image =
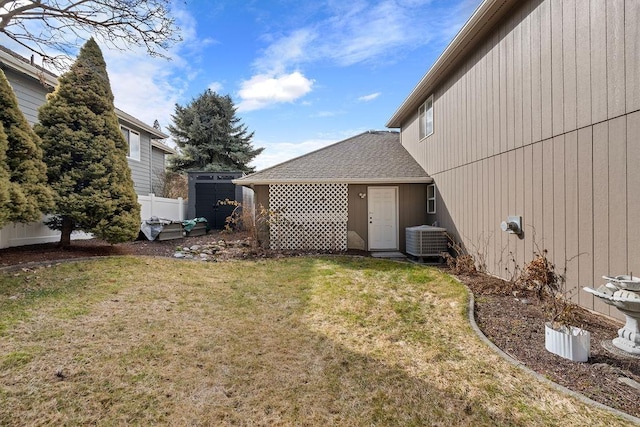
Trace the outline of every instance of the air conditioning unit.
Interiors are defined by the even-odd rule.
[[[448,240],[445,228],[424,225],[419,226],[406,227],[406,250],[407,254],[419,257],[441,257],[443,252],[447,252],[448,248]]]

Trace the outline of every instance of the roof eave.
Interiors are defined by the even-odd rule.
[[[153,139],[166,139],[170,137],[159,130],[152,127],[131,115],[123,111],[116,107],[115,109],[117,117],[120,119],[149,133]]]
[[[470,50],[474,47],[474,40],[477,41],[491,29],[506,13],[510,7],[518,3],[518,0],[485,0],[479,6],[443,52],[388,121],[386,125],[389,128],[400,128],[407,118],[416,111],[420,104],[427,98],[442,79],[446,77],[451,68]]]
[[[426,176],[428,177],[377,178],[373,178],[317,179],[260,179],[254,180],[243,178],[232,180],[233,183],[237,185],[247,186],[262,185],[285,184],[313,184],[336,183],[344,183],[353,185],[360,184],[364,185],[371,184],[419,184],[424,183],[426,184],[433,183],[433,178]]]
[[[54,76],[40,69],[33,65],[18,58],[3,50],[0,50],[0,60],[10,66],[15,70],[28,76],[54,87],[57,85],[57,77]]]

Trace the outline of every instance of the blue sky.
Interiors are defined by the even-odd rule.
[[[276,0],[228,1],[183,0],[174,2],[172,13],[182,31],[183,41],[167,52],[172,61],[146,56],[141,48],[122,52],[103,48],[116,101],[116,106],[150,124],[157,118],[163,128],[169,123],[176,104],[184,105],[208,88],[232,97],[242,121],[254,135],[254,146],[266,149],[252,164],[261,169],[371,129],[385,129],[386,122],[479,4],[481,0],[444,0],[322,1]],[[4,43],[9,47],[28,55],[9,43]]]

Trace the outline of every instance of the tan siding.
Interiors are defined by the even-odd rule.
[[[607,101],[608,118],[610,119],[625,113],[625,102],[626,98],[625,91],[625,57],[624,12],[624,0],[607,0],[607,20],[606,25],[607,33],[606,37],[607,67],[606,71],[608,92]],[[636,70],[637,74],[640,70]]]
[[[496,150],[496,135],[495,131],[496,109],[496,99],[495,95],[496,91],[494,85],[496,80],[494,65],[495,49],[490,48],[487,54],[487,60],[486,64],[487,68],[487,102],[486,106],[487,112],[487,156],[491,156],[495,154]]]
[[[399,236],[400,250],[405,251],[406,247],[406,235],[405,228],[413,226],[427,224],[426,203],[426,184],[406,184],[399,186]],[[438,208],[437,204],[436,209]]]
[[[630,159],[640,159],[640,117],[640,112],[636,112],[628,116],[627,123],[627,172],[627,212],[628,222],[627,226],[628,252],[628,265],[629,271],[634,272],[634,276],[640,276],[640,224],[638,224],[638,219],[640,211],[640,168],[634,166],[636,162]]]
[[[625,49],[626,81],[626,112],[631,112],[640,110],[640,26],[637,22],[640,17],[640,2],[637,0],[626,0],[625,5]]]
[[[506,75],[507,77],[507,65],[508,59],[507,38],[506,29],[502,28],[502,39],[499,46],[499,79],[498,83],[499,93],[499,106],[500,108],[498,117],[500,136],[499,154],[508,150],[507,131],[507,123],[508,119],[507,106],[508,101]]]
[[[481,252],[491,273],[506,276],[510,251],[520,265],[532,259],[534,251],[546,249],[561,274],[565,268],[573,300],[588,308],[619,317],[618,313],[579,289],[583,286],[600,286],[603,274],[619,274],[640,269],[640,228],[632,221],[640,210],[640,173],[635,165],[640,156],[640,112],[632,113],[640,108],[640,33],[638,29],[640,2],[629,0],[534,0],[518,3],[510,17],[483,40],[437,90],[436,149],[417,153],[421,164],[436,167],[427,171],[435,179],[439,191],[437,219],[471,250]],[[499,225],[510,214],[523,215],[525,234],[521,240],[500,230]],[[403,129],[403,139],[416,132],[411,119]]]
[[[590,39],[591,35],[590,26],[590,9],[584,6],[584,1],[576,10],[576,77],[577,83],[576,87],[577,93],[577,126],[582,127],[591,124],[591,101],[592,97],[591,92],[591,46]]]
[[[524,233],[523,239],[525,243],[524,249],[525,253],[525,260],[528,261],[531,259],[535,249],[534,240],[533,224],[534,212],[534,193],[533,146],[529,145],[524,147],[523,151],[524,191],[523,229]]]
[[[543,208],[542,227],[541,233],[542,239],[542,245],[541,249],[546,249],[553,260],[554,218],[554,186],[553,139],[548,139],[542,142],[543,150],[542,157],[543,161],[542,168],[543,181],[542,179],[543,191],[542,204]]]
[[[522,131],[523,139],[522,141],[524,145],[532,143],[532,110],[531,106],[532,90],[532,77],[531,54],[531,10],[529,4],[527,4],[523,21],[521,25],[522,29],[522,44],[521,48],[522,60],[522,109]]]
[[[609,228],[608,232],[609,242],[609,272],[615,275],[628,274],[627,255],[627,229],[628,231],[626,204],[627,193],[626,182],[627,177],[626,173],[627,166],[626,131],[627,133],[626,117],[622,116],[610,121],[609,126],[608,144],[609,152],[609,198],[608,202],[609,214]],[[634,215],[636,222],[639,215]],[[638,226],[637,222],[631,225]],[[634,163],[640,159],[636,158]]]
[[[525,207],[525,200],[524,175],[525,171],[524,166],[524,149],[520,148],[515,153],[515,162],[511,164],[515,166],[515,207],[511,214],[512,214],[524,217]],[[518,265],[523,266],[526,258],[524,240],[518,236],[515,240],[516,246],[516,260]]]
[[[531,106],[532,128],[532,141],[536,142],[542,140],[542,100],[541,59],[541,39],[540,35],[541,19],[541,7],[539,6],[531,11],[531,36],[530,40],[531,46],[531,74],[532,78],[531,83]]]
[[[540,38],[541,42],[541,64],[540,73],[541,81],[542,113],[542,139],[546,139],[552,137],[553,133],[553,121],[554,123],[553,109],[556,105],[553,95],[552,66],[552,54],[553,56],[552,46],[551,14],[549,2],[544,2],[540,4],[541,16]]]
[[[487,264],[489,268],[489,271],[499,271],[496,259],[500,249],[499,245],[500,235],[496,233],[495,224],[495,220],[499,217],[500,213],[497,206],[496,199],[497,187],[499,184],[496,175],[496,157],[490,157],[488,160],[488,173],[489,199],[488,203],[489,213],[489,217],[487,220],[487,232],[489,233],[490,239],[487,245],[489,252],[487,255]]]
[[[513,64],[514,94],[514,142],[516,148],[521,147],[523,143],[523,70],[523,62],[522,58],[523,54],[522,47],[522,27],[517,25],[517,21],[513,33]],[[518,21],[522,21],[522,11],[517,15]]]
[[[533,165],[532,169],[533,173],[533,186],[532,190],[533,196],[533,218],[531,222],[533,226],[532,233],[532,238],[537,251],[541,251],[545,248],[544,235],[543,219],[544,217],[544,207],[543,202],[544,194],[543,179],[544,175],[543,164],[543,143],[538,143],[533,146]]]
[[[500,71],[500,56],[499,37],[498,33],[495,37],[495,46],[492,50],[493,68],[492,78],[493,110],[493,137],[492,150],[490,151],[490,155],[494,155],[501,152],[501,129],[500,125],[501,109]]]
[[[607,119],[607,41],[606,16],[607,2],[600,0],[591,0],[590,4],[591,42],[591,46],[590,50],[591,54],[591,98],[592,112],[591,123],[597,123]]]
[[[609,190],[609,172],[608,147],[609,143],[608,136],[608,122],[604,122],[593,126],[593,192],[594,198],[593,202],[594,258],[594,283],[600,283],[602,274],[608,274],[612,273],[609,268],[609,246],[608,242],[609,220],[608,202]],[[609,306],[596,299],[594,307],[597,310],[606,314],[610,314]]]
[[[588,286],[593,287],[594,283],[594,275],[593,230],[593,159],[592,128],[591,127],[578,130],[578,193],[579,197],[578,202],[578,223],[579,251],[580,255],[578,259],[579,276],[577,283],[581,286]],[[578,292],[580,304],[590,309],[594,309],[594,298],[591,294],[582,291]]]
[[[563,33],[562,29],[563,19],[563,0],[551,0],[551,82],[551,103],[552,125],[552,135],[556,135],[561,134],[564,130],[564,90],[563,86],[564,80],[563,47]]]
[[[568,283],[579,283],[579,263],[579,231],[578,226],[579,222],[578,211],[578,163],[577,130],[566,135],[565,140],[564,166],[565,184],[565,218],[566,254],[567,266],[566,279]],[[570,291],[569,295],[574,303],[579,303],[580,288]]]
[[[368,212],[367,199],[362,199],[359,197],[359,193],[367,193],[367,185],[348,185],[348,215],[347,230],[357,233],[359,237],[363,239],[364,243],[364,248],[368,248]]]
[[[560,274],[564,271],[566,261],[565,240],[566,239],[565,226],[566,215],[565,210],[565,139],[564,134],[553,138],[553,150],[552,154],[553,164],[553,198],[552,202],[553,210],[553,232],[550,236],[553,242],[553,258]]]
[[[563,70],[563,82],[564,132],[569,132],[575,130],[577,125],[577,108],[576,101],[577,97],[576,42],[576,25],[575,21],[576,11],[576,0],[563,0],[562,5]]]
[[[500,181],[499,194],[499,212],[496,220],[497,226],[507,217],[509,208],[509,179],[508,156],[506,153],[501,155],[497,158],[499,159],[498,169],[500,173],[499,177]],[[500,231],[500,266],[503,270],[509,267],[509,234]]]
[[[506,129],[506,148],[509,150],[515,148],[515,101],[514,97],[515,93],[514,86],[515,81],[514,70],[514,30],[512,29],[513,21],[513,17],[507,28],[507,33],[505,36],[505,53],[504,60],[506,61],[505,68],[506,73],[505,77],[506,89],[506,121],[505,125]]]
[[[489,102],[487,96],[487,62],[486,49],[484,49],[482,58],[480,64],[479,82],[480,88],[479,106],[480,114],[479,120],[480,128],[480,137],[481,139],[478,159],[484,159],[488,154],[488,141],[487,137],[488,131],[488,119],[489,115],[488,112]]]

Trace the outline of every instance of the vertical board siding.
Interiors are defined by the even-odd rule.
[[[576,25],[575,21],[576,11],[576,0],[563,0],[562,5],[562,37],[563,41],[562,45],[563,67],[563,103],[564,127],[561,132],[569,132],[575,130],[577,125],[577,108],[576,101],[577,97],[576,42]]]
[[[609,263],[610,273],[617,275],[629,273],[627,262],[627,241],[626,236],[630,226],[627,222],[627,181],[627,153],[626,134],[627,130],[626,117],[622,116],[612,120],[609,123],[608,147],[609,151],[609,164],[608,168],[609,194],[608,206],[609,210],[609,228],[608,232],[609,242]],[[639,216],[634,214],[635,224],[630,225],[638,227],[637,221]],[[636,158],[634,163],[640,159]],[[637,139],[636,144],[640,143]]]
[[[517,149],[523,145],[523,86],[524,82],[523,75],[523,62],[522,35],[522,27],[516,24],[513,33],[513,68],[514,90],[514,144]],[[519,22],[523,19],[521,11],[517,16]]]
[[[605,122],[594,125],[593,130],[593,232],[594,246],[593,251],[594,261],[594,284],[599,282],[603,274],[609,275],[611,272],[609,266],[609,183],[608,122]],[[609,306],[596,298],[594,306],[596,310],[610,315]]]
[[[522,94],[521,99],[523,111],[522,112],[522,141],[523,145],[531,144],[532,140],[532,76],[531,33],[531,10],[528,3],[524,11],[525,15],[521,24],[522,30],[522,44],[521,48],[522,60]]]
[[[592,127],[578,130],[578,157],[577,161],[578,169],[578,240],[579,249],[578,266],[578,287],[587,286],[592,287],[599,282],[594,282],[593,225],[593,158]],[[584,292],[578,292],[579,303],[590,309],[594,309],[594,298],[592,294]]]
[[[607,98],[607,118],[611,119],[625,113],[625,102],[626,98],[625,89],[625,54],[624,15],[624,0],[607,0],[606,41],[606,61],[607,85],[608,89]],[[635,73],[640,72],[636,68]]]
[[[564,90],[563,85],[564,81],[563,34],[563,0],[551,0],[551,87],[552,85],[551,93],[552,135],[557,135],[564,132]]]
[[[579,233],[578,226],[579,222],[578,211],[578,161],[577,130],[565,135],[564,160],[565,198],[565,216],[564,220],[566,247],[565,245],[566,275],[567,283],[575,284],[579,284]],[[581,289],[578,285],[568,290],[569,296],[574,303],[579,304],[579,296]]]
[[[629,113],[640,110],[640,25],[637,24],[640,19],[640,2],[636,0],[626,0],[625,5],[625,50],[626,82],[626,112]]]
[[[553,136],[553,130],[555,99],[553,95],[552,67],[553,49],[552,45],[551,12],[551,4],[547,1],[540,4],[541,19],[540,26],[540,52],[541,62],[540,75],[541,79],[542,115],[542,139],[547,139]]]
[[[582,286],[600,286],[604,274],[640,273],[640,228],[634,222],[640,209],[640,169],[635,165],[640,157],[640,3],[636,0],[533,0],[514,3],[513,9],[448,75],[437,88],[434,145],[425,146],[417,140],[417,114],[402,126],[403,144],[434,179],[438,188],[438,221],[483,262],[491,273],[508,277],[514,260],[521,267],[533,258],[535,252],[544,250],[562,274],[566,267],[567,287],[574,301],[588,308],[619,318],[619,313],[580,290]],[[508,215],[523,215],[524,235],[521,239],[500,231],[500,224]]]
[[[550,236],[553,244],[553,257],[558,273],[563,273],[567,263],[566,246],[566,232],[565,227],[566,215],[565,166],[565,136],[561,135],[553,138],[553,149],[552,153],[553,171],[553,199],[552,203],[553,209],[553,232]]]
[[[583,1],[576,9],[576,45],[575,49],[576,63],[576,92],[577,99],[576,104],[577,126],[580,128],[591,124],[592,113],[591,108],[591,49],[590,8],[585,6]]]
[[[627,223],[628,255],[628,269],[637,276],[640,276],[640,239],[640,226],[637,222],[640,215],[640,169],[637,165],[637,159],[640,159],[640,111],[629,115],[627,119],[627,144],[626,148],[627,152],[626,156],[627,160],[627,184],[626,191],[628,225]]]
[[[590,49],[591,57],[590,69],[591,73],[591,93],[592,97],[591,101],[592,111],[591,123],[597,123],[607,119],[607,28],[606,12],[608,2],[600,0],[590,0],[590,37],[591,45]]]

